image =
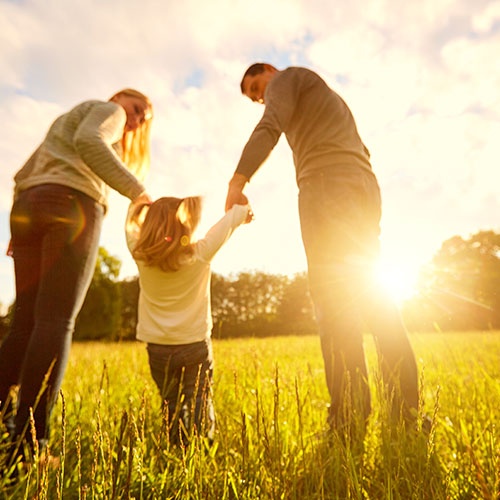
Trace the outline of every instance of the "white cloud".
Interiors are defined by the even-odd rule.
[[[4,125],[0,140],[1,161],[3,166],[0,173],[0,211],[9,210],[12,198],[13,175],[29,157],[38,144],[43,138],[50,123],[61,112],[62,108],[56,104],[39,100],[26,96],[9,93],[8,97],[3,99],[0,96],[0,113]]]
[[[494,1],[486,4],[486,5],[483,11],[473,16],[472,21],[473,26],[475,30],[479,33],[487,33],[495,27],[495,23],[497,26],[500,19],[500,1]]]

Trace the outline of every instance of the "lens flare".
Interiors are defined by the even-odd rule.
[[[402,264],[380,261],[375,269],[375,276],[378,283],[383,288],[389,293],[393,300],[399,304],[409,299],[415,295],[417,291],[418,269],[413,269]]]

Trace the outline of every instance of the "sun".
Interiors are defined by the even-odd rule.
[[[389,294],[396,303],[400,304],[415,295],[417,290],[417,282],[419,270],[416,266],[411,266],[407,263],[396,262],[381,259],[378,263],[375,272],[376,278],[379,283]]]

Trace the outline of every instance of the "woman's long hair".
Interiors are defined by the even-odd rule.
[[[126,95],[138,98],[142,100],[148,105],[149,117],[133,131],[124,132],[121,142],[122,150],[122,160],[139,180],[143,181],[149,171],[150,161],[150,132],[153,114],[153,105],[149,98],[140,92],[134,89],[126,88],[113,95],[110,99],[111,100],[120,95]]]
[[[150,205],[142,204],[137,206],[129,218],[129,223],[137,224],[140,229],[139,238],[132,252],[134,259],[139,260],[150,266],[158,267],[164,271],[176,271],[193,256],[194,251],[192,241],[192,236],[197,227],[201,217],[202,197],[177,198],[173,197],[162,197]]]

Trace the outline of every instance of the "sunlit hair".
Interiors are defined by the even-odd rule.
[[[153,114],[153,105],[149,98],[140,92],[134,89],[126,88],[113,95],[109,100],[111,101],[118,96],[123,95],[139,98],[145,102],[148,108],[149,115],[139,127],[132,131],[125,132],[122,138],[122,159],[127,165],[130,170],[143,182],[149,170],[150,162],[150,132]]]
[[[193,256],[193,250],[192,236],[197,227],[201,217],[202,197],[189,197],[182,199],[171,197],[162,197],[150,205],[144,204],[138,205],[130,217],[129,223],[138,225],[140,231],[138,241],[132,253],[135,260],[139,260],[150,266],[158,267],[164,271],[176,271]]]
[[[269,66],[274,68],[275,67],[267,63],[258,62],[260,63],[255,63],[250,66],[245,72],[241,81],[240,86],[241,91],[244,95],[244,87],[243,83],[246,77],[249,76],[254,76],[263,73],[266,69],[266,67],[270,67]]]

